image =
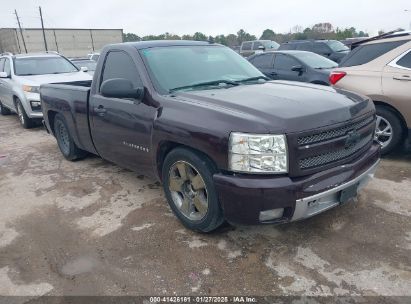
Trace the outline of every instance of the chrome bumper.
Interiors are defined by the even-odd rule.
[[[296,221],[311,217],[330,209],[337,206],[341,204],[340,199],[340,192],[358,183],[358,190],[362,189],[369,181],[374,175],[380,161],[378,161],[366,171],[356,178],[346,183],[321,193],[302,199],[296,201],[296,206],[294,214],[291,221]]]

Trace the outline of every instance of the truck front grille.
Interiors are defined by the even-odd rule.
[[[361,129],[363,127],[368,125],[372,122],[374,122],[374,117],[370,116],[364,120],[353,123],[348,124],[340,127],[325,131],[306,136],[300,136],[298,139],[298,144],[303,145],[310,144],[323,141],[345,135],[349,131]]]
[[[318,172],[343,164],[350,162],[363,155],[372,145],[375,129],[375,115],[366,115],[357,119],[343,123],[319,129],[301,133],[288,134],[288,143],[290,151],[290,176],[302,176]]]
[[[334,151],[315,156],[307,158],[300,160],[300,168],[303,169],[311,168],[320,166],[334,162],[348,157],[354,154],[365,147],[372,140],[373,136],[371,134],[361,140],[356,144],[351,145],[346,148],[339,149]]]

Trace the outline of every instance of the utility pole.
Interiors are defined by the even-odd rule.
[[[26,45],[25,40],[21,26],[19,16],[18,18],[17,10],[15,10],[15,13],[17,20],[19,28],[23,43],[25,51],[27,54],[27,49]]]
[[[41,19],[41,23],[43,35],[45,48],[46,52],[48,51],[47,43],[46,38],[44,27],[44,25],[43,20],[41,7],[39,7],[40,17]]]

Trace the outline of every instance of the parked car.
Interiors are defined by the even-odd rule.
[[[74,59],[70,59],[73,64],[77,66],[76,67],[80,69],[83,68],[83,71],[85,71],[91,75],[93,75],[97,65],[96,61],[88,59],[89,58],[72,58]]]
[[[101,53],[91,53],[87,55],[88,59],[92,60],[96,62],[98,61],[100,54]]]
[[[335,40],[295,40],[284,43],[280,45],[279,50],[299,50],[313,52],[325,57],[335,62],[339,63],[349,52],[349,48],[339,41]]]
[[[56,53],[26,54],[15,55],[8,53],[0,56],[0,109],[1,114],[6,115],[12,111],[18,114],[21,125],[25,128],[29,128],[41,122],[43,116],[41,106],[39,91],[40,84],[48,83],[86,80],[90,80],[91,76],[81,71],[66,58]]]
[[[245,57],[248,57],[257,53],[259,53],[267,51],[277,50],[280,46],[277,42],[269,40],[258,40],[254,41],[246,41],[241,44],[240,50],[240,54]]]
[[[354,91],[365,95],[371,98],[375,103],[378,117],[377,122],[376,140],[382,145],[382,153],[386,154],[392,151],[396,147],[404,142],[407,137],[411,139],[411,34],[388,38],[381,38],[358,45],[341,63],[339,68],[334,70],[330,76],[330,80],[334,87]]]
[[[375,126],[375,109],[371,100],[350,92],[295,82],[271,82],[248,61],[227,47],[203,42],[177,41],[146,41],[107,46],[102,53],[92,82],[41,85],[40,89],[46,128],[56,137],[62,155],[69,160],[79,159],[87,153],[97,154],[111,162],[161,180],[168,203],[175,214],[187,228],[205,232],[214,230],[226,220],[232,223],[254,224],[283,223],[309,217],[349,201],[373,174],[379,161],[380,146],[373,141]]]
[[[253,55],[247,59],[265,75],[271,79],[276,80],[287,80],[314,83],[313,84],[329,85],[329,75],[333,68],[337,68],[338,64],[315,53],[303,51],[276,51]]]

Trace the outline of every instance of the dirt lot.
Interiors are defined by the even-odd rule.
[[[274,295],[411,295],[411,154],[399,153],[383,161],[375,180],[362,192],[358,201],[335,209],[306,221],[281,226],[247,227],[225,227],[215,234],[203,235],[186,230],[170,212],[158,183],[94,157],[73,163],[63,159],[53,138],[42,129],[24,130],[18,125],[16,116],[0,116],[0,295],[171,295],[175,294]]]

